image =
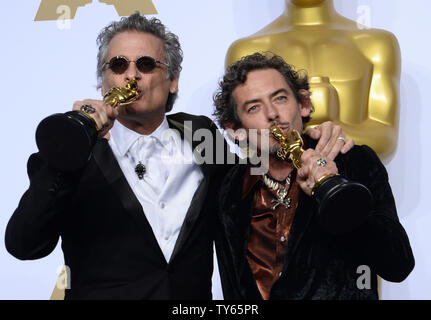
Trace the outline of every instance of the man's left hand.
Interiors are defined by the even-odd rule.
[[[332,121],[328,121],[306,131],[306,134],[310,136],[311,138],[316,140],[319,139],[318,143],[314,149],[324,157],[328,159],[333,160],[340,152],[343,154],[347,153],[354,145],[354,140],[346,138],[342,131],[342,127],[339,125],[335,125]]]

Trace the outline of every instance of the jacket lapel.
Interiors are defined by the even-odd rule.
[[[251,220],[253,212],[253,203],[254,191],[250,192],[246,198],[242,199],[242,190],[245,173],[248,168],[247,165],[237,165],[228,174],[223,184],[220,199],[220,211],[219,209],[220,221],[223,228],[226,246],[222,249],[230,252],[230,256],[232,260],[234,276],[235,280],[239,289],[240,287],[242,296],[250,297],[253,296],[257,299],[261,299],[253,274],[246,258]]]
[[[113,188],[127,212],[132,215],[137,222],[143,229],[148,240],[156,250],[158,255],[164,260],[164,256],[160,248],[149,223],[138,200],[129,185],[106,139],[99,139],[93,150],[93,157],[108,182]],[[175,245],[170,261],[174,259],[183,246],[195,223],[204,204],[211,180],[210,178],[212,170],[212,166],[205,163],[199,165],[204,176],[202,181],[196,191],[182,225],[179,236]],[[195,156],[201,156],[202,151],[199,147],[200,141],[193,141],[193,132],[201,128],[207,128],[204,124],[197,121],[193,121],[193,127],[185,126],[183,121],[177,117],[167,116],[168,121],[170,128],[178,130],[182,139],[188,141],[192,147],[193,152]]]
[[[285,261],[283,270],[286,270],[290,261],[298,247],[304,235],[308,230],[311,221],[316,211],[317,202],[312,199],[308,196],[301,190],[297,208],[295,214],[290,235],[289,234],[288,245],[286,252]],[[304,143],[304,148],[315,148],[317,142],[306,135],[302,135]]]
[[[184,246],[185,243],[205,203],[211,180],[211,172],[212,168],[205,163],[199,165],[204,177],[196,190],[184,220],[173,251],[169,262],[172,262]],[[172,116],[167,116],[169,127],[172,129],[178,130],[181,136],[181,139],[187,141],[192,147],[193,157],[200,157],[203,149],[199,148],[200,141],[194,141],[193,136],[194,132],[199,129],[210,129],[199,121],[193,121],[192,126],[190,126],[184,122],[186,119],[179,114],[174,117]]]
[[[308,230],[311,221],[315,213],[316,202],[308,197],[305,193],[301,192],[300,196],[298,200],[299,202],[295,214],[290,235],[289,234],[288,244],[285,257],[284,262],[283,270],[287,270],[288,266],[304,235]]]
[[[127,213],[131,215],[141,227],[144,231],[144,234],[149,242],[156,252],[156,253],[161,259],[165,260],[164,256],[160,248],[149,223],[145,216],[143,209],[126,179],[106,139],[99,139],[93,149],[93,157],[107,181],[111,186],[121,202]]]
[[[209,186],[210,180],[209,176],[204,176],[203,180],[198,187],[194,195],[186,215],[183,222],[179,235],[175,244],[174,249],[169,262],[173,261],[181,249],[184,245],[200,213],[205,201]]]
[[[206,199],[210,183],[211,167],[204,163],[199,165],[204,177],[202,181],[196,190],[186,215],[184,220],[170,260],[171,263],[173,260],[184,245],[201,211]],[[179,119],[174,119],[170,116],[167,117],[170,128],[178,130],[181,136],[181,139],[187,141],[192,147],[193,156],[201,156],[202,150],[198,146],[202,141],[193,141],[193,132],[202,127],[197,121],[193,121],[193,127],[189,126]]]
[[[171,116],[167,116],[167,118],[170,128],[174,129],[179,131],[181,139],[186,141],[192,146],[192,150],[194,157],[201,157],[204,150],[200,145],[202,141],[192,139],[195,132],[200,129],[205,129],[210,130],[209,128],[199,121],[189,121],[190,123],[192,122],[192,126],[190,126],[186,123],[177,117],[175,119]],[[206,163],[201,163],[203,164],[198,164],[202,171],[205,176],[210,175],[212,170],[211,166]],[[217,152],[214,149],[213,152]]]

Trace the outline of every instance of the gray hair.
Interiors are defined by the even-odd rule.
[[[127,31],[136,31],[149,33],[155,35],[163,41],[165,58],[168,65],[168,79],[179,78],[180,73],[182,68],[181,65],[183,58],[183,53],[178,38],[178,36],[172,33],[163,25],[159,19],[155,18],[148,19],[137,11],[137,12],[127,17],[123,17],[120,21],[113,22],[103,29],[98,36],[97,41],[99,48],[97,59],[97,88],[100,89],[102,85],[104,68],[110,42],[117,34]],[[178,94],[178,92],[169,94],[166,105],[166,112],[171,111]]]

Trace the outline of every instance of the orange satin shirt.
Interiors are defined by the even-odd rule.
[[[253,216],[252,217],[248,242],[247,259],[255,278],[257,286],[264,300],[269,299],[271,288],[282,272],[289,234],[298,202],[300,192],[300,188],[296,180],[296,171],[292,173],[291,184],[288,194],[285,199],[291,198],[290,208],[288,209],[283,205],[279,205],[273,210],[270,208],[275,204],[270,201],[277,197],[277,192],[265,185],[262,176],[251,176],[248,169],[244,181],[242,196],[243,200],[248,195],[256,184],[260,181],[260,186],[256,190],[254,196]]]

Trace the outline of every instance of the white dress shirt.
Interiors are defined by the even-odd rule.
[[[143,208],[144,213],[150,225],[167,262],[169,262],[172,253],[182,225],[194,194],[203,178],[202,171],[192,158],[192,146],[186,141],[182,140],[175,130],[170,130],[166,116],[160,126],[150,135],[142,135],[125,127],[116,120],[111,130],[109,143],[118,162],[130,186]],[[134,169],[140,161],[146,169],[143,179],[139,179]]]

